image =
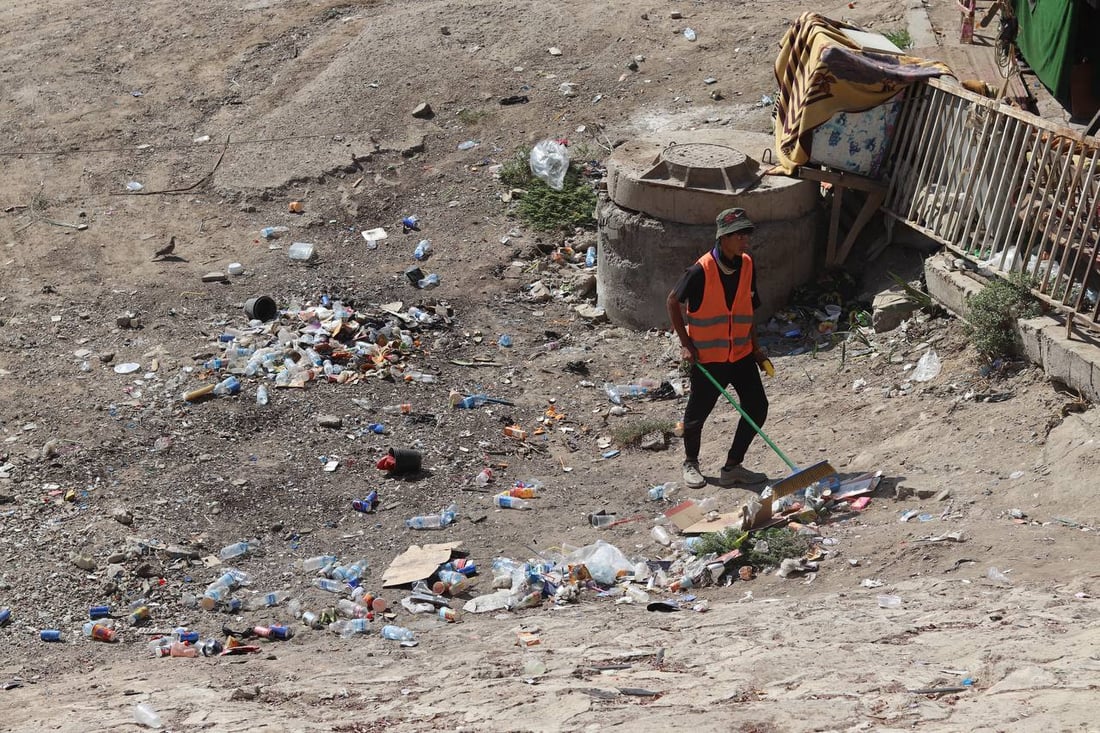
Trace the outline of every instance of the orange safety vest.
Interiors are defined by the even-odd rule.
[[[727,308],[724,288],[722,283],[718,264],[712,252],[707,252],[696,261],[702,266],[705,277],[703,296],[696,311],[687,311],[685,322],[688,333],[698,351],[699,361],[705,363],[734,362],[752,353],[751,331],[753,326],[753,307],[751,287],[753,270],[752,258],[747,254],[742,254],[742,265],[738,287],[731,308]]]

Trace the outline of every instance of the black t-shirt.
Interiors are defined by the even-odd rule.
[[[682,303],[686,303],[688,310],[693,311],[698,309],[702,301],[705,282],[705,273],[702,266],[696,261],[687,269],[675,287],[673,291],[677,300]],[[742,268],[742,261],[740,257],[736,261],[732,274],[726,275],[719,267],[719,275],[724,288],[727,309],[731,307],[739,286]],[[754,309],[760,308],[760,300],[757,292],[755,267],[752,274],[751,291],[751,296]]]

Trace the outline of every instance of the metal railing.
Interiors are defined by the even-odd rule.
[[[1100,261],[1097,256],[1100,245],[1100,143],[1095,139],[970,92],[948,81],[933,80],[908,88],[903,99],[887,165],[888,188],[883,211],[945,244],[951,251],[1003,276],[1016,272],[1026,273],[1034,295],[1066,315],[1068,329],[1075,324],[1100,331]]]

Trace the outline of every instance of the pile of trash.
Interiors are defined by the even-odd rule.
[[[309,382],[324,381],[342,384],[373,377],[408,382],[434,383],[436,376],[415,370],[409,363],[419,345],[418,330],[449,325],[451,310],[442,304],[432,308],[412,306],[405,309],[401,303],[388,304],[368,311],[358,311],[324,295],[316,305],[292,306],[278,312],[269,298],[267,320],[257,317],[244,326],[223,328],[217,339],[217,351],[204,357],[199,369],[201,376],[214,375],[219,381],[186,392],[183,399],[192,403],[212,394],[217,396],[238,394],[241,389],[241,377],[260,380],[256,395],[257,403],[266,404],[270,396],[267,381],[277,388],[304,388]],[[254,315],[257,311],[253,298],[248,308]]]

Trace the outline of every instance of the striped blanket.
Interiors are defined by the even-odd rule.
[[[796,168],[810,160],[813,130],[841,111],[856,112],[870,109],[891,98],[907,86],[925,79],[952,73],[944,63],[914,57],[863,50],[842,32],[843,28],[860,29],[807,11],[789,28],[783,39],[775,67],[779,90],[775,105],[776,115],[775,125],[777,166],[768,173],[793,174]]]

